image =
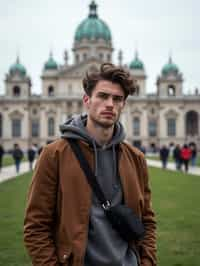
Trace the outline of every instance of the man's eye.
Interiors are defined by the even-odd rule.
[[[123,101],[123,97],[121,96],[113,96],[113,101],[118,102],[122,102]]]
[[[103,99],[107,99],[108,97],[108,95],[103,93],[99,94],[98,96]]]

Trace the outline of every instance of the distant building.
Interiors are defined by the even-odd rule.
[[[82,78],[86,70],[92,70],[98,68],[102,62],[112,62],[112,55],[113,49],[111,31],[105,22],[98,17],[97,10],[97,6],[93,0],[89,7],[89,14],[87,18],[80,23],[75,32],[73,47],[73,64],[68,64],[68,54],[66,50],[64,53],[64,64],[60,65],[56,62],[51,52],[48,60],[44,65],[43,71],[41,76],[42,82],[42,94],[38,96],[31,94],[31,80],[25,68],[19,59],[11,66],[5,80],[5,95],[0,96],[0,141],[6,149],[10,149],[15,142],[19,143],[21,147],[27,148],[29,143],[33,143],[39,146],[43,145],[48,141],[56,139],[59,135],[59,125],[74,114],[79,113],[83,111],[82,100]],[[156,94],[147,95],[146,90],[146,81],[147,77],[144,65],[136,52],[134,60],[126,66],[137,80],[138,86],[135,95],[128,98],[128,103],[122,115],[121,120],[127,132],[127,140],[131,143],[137,146],[143,145],[148,146],[159,146],[164,144],[177,143],[181,144],[193,142],[197,144],[200,150],[200,96],[197,90],[194,95],[183,95],[183,78],[181,73],[170,57],[168,63],[162,68],[161,73],[156,82],[157,90]],[[122,53],[120,50],[119,55],[119,65],[122,65]]]

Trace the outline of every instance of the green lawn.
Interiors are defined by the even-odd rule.
[[[9,166],[14,164],[14,161],[12,156],[10,155],[4,155],[3,160],[3,168],[5,166]],[[26,156],[24,156],[22,161],[27,161],[27,160]]]
[[[200,234],[199,229],[200,213],[199,209],[200,195],[199,191],[200,183],[200,176],[194,176],[176,172],[154,168],[150,168],[150,172],[153,195],[153,204],[157,215],[158,227],[158,266],[200,266],[200,260],[199,251],[200,243]],[[4,183],[0,184],[0,266],[30,266],[31,264],[23,246],[23,236],[22,234],[24,209],[25,205],[27,189],[30,179],[30,173]]]

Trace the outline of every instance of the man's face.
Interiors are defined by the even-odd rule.
[[[125,96],[123,91],[120,85],[119,84],[104,80],[100,80],[96,85],[96,86],[93,91],[91,96],[85,95],[84,94],[83,101],[83,102],[88,111],[88,118],[97,125],[106,128],[112,127],[118,120],[122,110],[125,104]]]

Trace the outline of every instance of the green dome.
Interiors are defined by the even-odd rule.
[[[82,21],[80,25],[78,27],[75,33],[75,39],[76,41],[80,41],[85,38],[90,40],[93,39],[99,39],[101,38],[105,40],[106,41],[110,41],[111,39],[111,33],[109,28],[106,24],[105,22],[98,18],[96,11],[97,6],[93,0],[92,2],[89,7],[90,7],[90,10],[88,18]]]
[[[19,75],[25,76],[26,74],[26,70],[24,66],[20,63],[19,58],[18,56],[16,62],[17,63],[15,63],[11,66],[9,71],[11,75],[12,74],[13,74],[17,72],[21,74]]]
[[[144,65],[142,61],[138,58],[138,56],[137,52],[136,52],[134,60],[131,62],[129,67],[131,68],[129,69],[135,69],[144,70]]]
[[[170,56],[169,61],[165,66],[164,64],[164,67],[162,69],[162,74],[166,75],[170,73],[178,73],[179,71],[178,67],[177,66],[177,65],[172,62],[172,58]]]
[[[52,54],[51,52],[48,60],[45,64],[44,67],[45,70],[55,70],[59,67],[58,66],[56,62],[53,58]]]

